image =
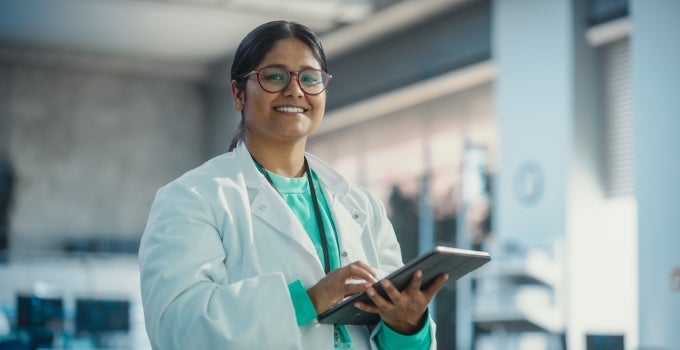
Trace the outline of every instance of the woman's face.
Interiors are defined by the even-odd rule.
[[[322,119],[325,110],[326,92],[316,95],[308,95],[303,92],[297,82],[296,76],[292,75],[288,84],[281,92],[269,93],[260,87],[257,74],[251,74],[245,85],[245,94],[234,87],[236,83],[232,82],[232,90],[234,94],[236,110],[243,110],[244,121],[246,128],[246,137],[249,142],[295,142],[305,138],[316,128]],[[299,40],[294,38],[286,38],[278,41],[255,69],[275,65],[280,66],[291,72],[298,72],[307,68],[322,69],[309,47]]]

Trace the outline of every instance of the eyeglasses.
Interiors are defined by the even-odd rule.
[[[290,72],[281,67],[275,66],[265,67],[249,72],[245,77],[255,74],[258,76],[258,82],[262,89],[270,93],[277,93],[282,91],[288,86],[292,74],[296,76],[297,83],[304,93],[308,95],[318,95],[325,91],[332,76],[325,71],[314,69],[307,69],[297,72]]]

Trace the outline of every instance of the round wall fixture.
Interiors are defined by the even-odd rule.
[[[519,166],[514,177],[514,192],[519,202],[527,206],[531,206],[537,203],[540,199],[543,193],[545,185],[544,172],[538,163],[534,161],[526,161]]]

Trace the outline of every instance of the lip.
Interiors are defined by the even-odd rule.
[[[308,111],[309,109],[301,106],[293,105],[283,105],[279,106],[275,106],[273,109],[278,112],[287,113],[304,113]]]

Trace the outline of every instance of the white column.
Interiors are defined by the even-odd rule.
[[[568,231],[568,217],[570,182],[576,109],[575,38],[574,2],[567,0],[548,1],[536,0],[496,0],[493,5],[492,21],[493,33],[493,56],[498,72],[494,87],[495,105],[500,134],[500,158],[495,187],[494,210],[494,225],[498,240],[518,243],[528,249],[537,248],[552,249],[557,242],[562,242]],[[563,330],[564,320],[564,302],[556,302],[552,305],[533,306],[532,312],[540,312],[545,319],[540,325],[546,329],[545,341],[554,341]],[[504,307],[517,308],[526,313],[527,306],[514,301],[527,289],[512,279],[499,279],[499,301]],[[501,331],[496,339],[509,349],[522,347],[523,334],[501,322],[496,323]],[[561,298],[564,292],[559,281],[548,286],[550,298]],[[502,254],[496,260],[498,265],[494,266],[502,275],[504,262]],[[561,266],[554,268],[554,279],[560,279],[562,275]]]
[[[680,322],[680,290],[674,289],[671,280],[673,272],[680,268],[680,230],[678,226],[678,201],[680,197],[680,154],[680,40],[676,39],[680,31],[680,0],[631,0],[631,14],[633,22],[632,51],[632,72],[635,127],[636,194],[638,203],[639,344],[636,348],[680,349],[680,337],[678,333]]]
[[[521,0],[513,1],[500,0],[493,3],[493,54],[498,73],[494,88],[497,116],[500,128],[501,152],[496,186],[495,225],[498,231],[499,238],[516,240],[527,243],[550,243],[554,238],[564,236],[568,161],[570,157],[573,106],[572,75],[572,10],[570,1]]]

